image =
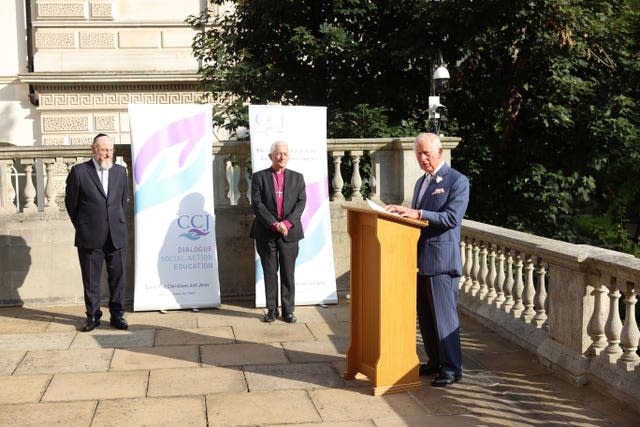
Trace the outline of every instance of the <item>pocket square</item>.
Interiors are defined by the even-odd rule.
[[[440,194],[445,192],[444,188],[438,188],[434,190],[431,195],[435,195]]]

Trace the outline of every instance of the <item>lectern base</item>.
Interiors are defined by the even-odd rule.
[[[378,396],[395,393],[404,392],[421,389],[423,385],[422,382],[415,382],[417,383],[412,383],[382,387],[373,387],[373,395]]]

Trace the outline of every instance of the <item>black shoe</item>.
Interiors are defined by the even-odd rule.
[[[128,324],[125,319],[121,317],[117,318],[113,316],[110,320],[110,325],[115,328],[121,330],[127,330],[128,328]]]
[[[272,323],[276,320],[277,316],[277,310],[273,309],[269,309],[267,313],[264,317],[263,321],[267,323]]]
[[[100,325],[100,320],[94,317],[88,317],[86,323],[81,329],[82,332],[88,332],[93,330]]]
[[[462,378],[462,372],[456,375],[452,375],[441,373],[432,381],[431,385],[435,387],[445,387],[461,380]]]
[[[293,313],[289,313],[283,316],[283,321],[284,321],[288,323],[295,323],[297,320]]]
[[[419,374],[420,376],[424,376],[433,375],[439,373],[440,370],[439,367],[432,363],[421,363],[419,369]]]

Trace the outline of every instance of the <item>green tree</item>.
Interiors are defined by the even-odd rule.
[[[441,48],[452,76],[451,89],[442,100],[449,112],[442,122],[444,132],[461,136],[464,142],[454,153],[456,166],[470,177],[472,188],[469,218],[571,241],[584,241],[631,251],[635,243],[629,240],[621,224],[640,212],[640,116],[639,99],[640,78],[638,1],[520,0],[449,0],[433,1],[303,0],[215,1],[211,4],[232,4],[233,12],[218,17],[204,13],[187,21],[199,31],[193,43],[194,55],[200,60],[203,86],[222,104],[215,121],[231,130],[247,123],[246,104],[276,102],[286,104],[327,105],[331,137],[406,136],[427,128],[427,100],[434,57]]]

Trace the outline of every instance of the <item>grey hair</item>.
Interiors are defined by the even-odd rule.
[[[423,132],[425,133],[420,133],[416,138],[414,142],[414,150],[418,143],[419,143],[424,140],[426,140],[430,142],[434,145],[434,147],[439,149],[442,148],[442,144],[440,139],[438,135],[433,133]]]
[[[285,141],[281,140],[277,140],[271,145],[269,153],[271,154],[275,152],[277,146],[280,145],[286,145],[288,148],[288,144]]]

